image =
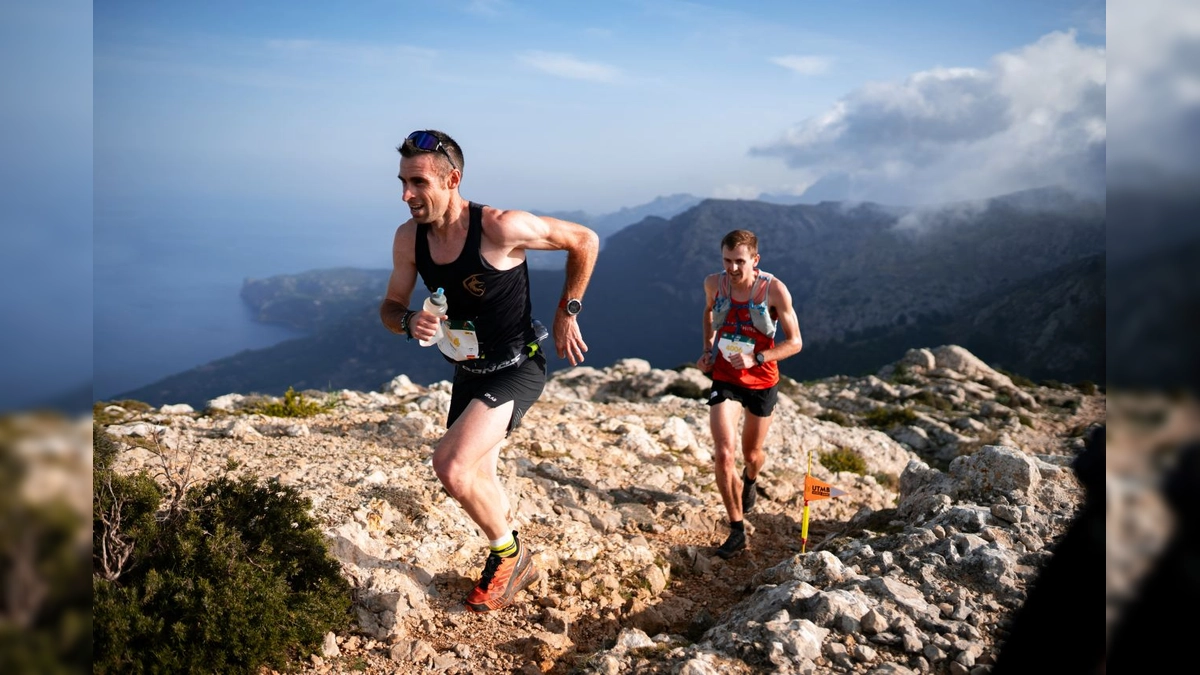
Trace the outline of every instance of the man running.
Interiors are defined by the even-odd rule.
[[[540,343],[546,332],[533,322],[525,250],[567,250],[566,279],[552,330],[557,355],[577,366],[587,350],[577,319],[599,249],[598,235],[581,225],[522,211],[498,209],[464,200],[459,191],[465,165],[461,148],[450,136],[438,130],[413,131],[400,146],[399,180],[412,217],[395,231],[393,246],[393,268],[380,312],[384,326],[411,339],[432,340],[443,319],[427,311],[410,309],[418,273],[428,291],[443,287],[449,305],[438,347],[455,366],[446,433],[433,452],[432,465],[441,483],[489,539],[489,553],[478,584],[465,599],[468,608],[479,613],[499,609],[511,603],[514,595],[540,578],[530,553],[511,526],[510,502],[497,476],[500,445],[540,395],[545,385],[546,362]]]
[[[729,518],[730,535],[715,553],[728,560],[746,547],[743,515],[753,509],[756,499],[755,483],[766,459],[762,449],[770,427],[772,413],[777,400],[779,376],[778,362],[799,352],[803,344],[790,293],[782,281],[756,268],[760,259],[757,236],[746,230],[733,230],[721,240],[724,272],[707,276],[704,283],[706,302],[703,318],[704,351],[697,364],[703,372],[712,374],[713,383],[707,403],[710,407],[710,427],[713,438],[716,481]],[[736,436],[739,410],[746,409],[741,439],[744,470],[740,479],[736,471]]]

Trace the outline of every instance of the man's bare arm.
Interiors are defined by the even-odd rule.
[[[385,297],[380,307],[380,314],[383,324],[394,333],[410,335],[419,339],[426,339],[432,337],[436,331],[436,318],[424,312],[410,310],[409,305],[416,284],[417,272],[415,260],[415,226],[410,222],[398,228],[394,237],[392,254],[393,260],[393,269],[390,275]],[[406,318],[408,331],[404,330]]]
[[[803,344],[797,316],[790,292],[784,283],[775,278],[769,289],[771,307],[775,309],[779,327],[785,336],[783,340],[776,340],[774,347],[764,351],[764,358],[768,361],[780,361],[801,351]],[[776,335],[778,339],[778,330]]]
[[[579,224],[551,217],[541,217],[522,211],[497,212],[493,230],[497,239],[510,249],[563,250],[567,251],[566,274],[562,299],[582,299],[591,277],[599,251],[599,240],[595,232]],[[556,350],[560,358],[566,358],[574,365],[582,364],[587,347],[582,337],[576,317],[556,308],[553,330]]]
[[[711,371],[713,366],[713,359],[712,348],[715,335],[715,331],[712,321],[712,314],[717,284],[717,275],[709,275],[704,282],[704,287],[706,299],[702,322],[703,352],[696,366],[703,372],[707,373]]]

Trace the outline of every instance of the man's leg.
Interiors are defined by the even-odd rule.
[[[497,475],[498,456],[515,404],[511,401],[491,409],[480,400],[471,400],[438,445],[433,458],[434,469],[445,488],[460,504],[489,540],[489,554],[477,584],[468,595],[465,602],[468,609],[477,612],[486,612],[500,609],[510,604],[518,593],[541,578],[529,550],[520,544],[516,532],[509,529],[508,515],[510,504]]]
[[[756,480],[765,462],[765,455],[763,449],[771,424],[772,416],[760,417],[748,412],[745,416],[742,437],[742,450],[746,476],[752,480]]]
[[[720,403],[710,406],[710,428],[714,443],[714,458],[716,482],[729,518],[730,522],[742,521],[741,498],[741,482],[736,469],[736,436],[738,416],[741,411],[741,404],[733,400],[726,400]]]
[[[745,415],[742,436],[742,451],[744,463],[744,469],[740,500],[740,504],[743,515],[751,510],[755,505],[757,495],[755,483],[765,462],[765,455],[763,448],[772,420],[771,416],[761,417],[754,414],[748,410]]]
[[[726,400],[710,405],[710,426],[714,440],[714,456],[716,481],[729,517],[730,533],[728,538],[715,552],[717,556],[727,559],[736,555],[745,548],[746,544],[741,502],[741,481],[736,470],[736,441],[737,419],[741,409],[741,402]]]
[[[511,401],[492,409],[479,400],[472,400],[438,444],[433,455],[433,467],[439,479],[450,495],[460,504],[489,540],[497,540],[510,534],[508,520],[509,501],[498,478],[497,469],[500,445],[505,438],[514,405]]]

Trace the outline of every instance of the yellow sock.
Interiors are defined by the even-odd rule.
[[[517,542],[511,533],[500,539],[491,541],[489,547],[491,552],[496,554],[501,557],[510,557],[514,555],[518,552],[518,547]]]

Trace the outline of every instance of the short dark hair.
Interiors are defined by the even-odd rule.
[[[419,154],[426,154],[430,153],[441,156],[444,161],[448,159],[447,163],[451,169],[457,168],[462,173],[464,169],[465,164],[461,148],[455,140],[443,131],[428,129],[425,132],[435,136],[439,139],[449,158],[437,151],[424,150],[419,148],[410,140],[406,139],[397,149],[402,157],[410,158]]]
[[[732,231],[725,235],[721,241],[722,248],[732,250],[741,245],[746,245],[752,253],[757,253],[758,247],[758,237],[752,232],[747,230],[739,229]]]

